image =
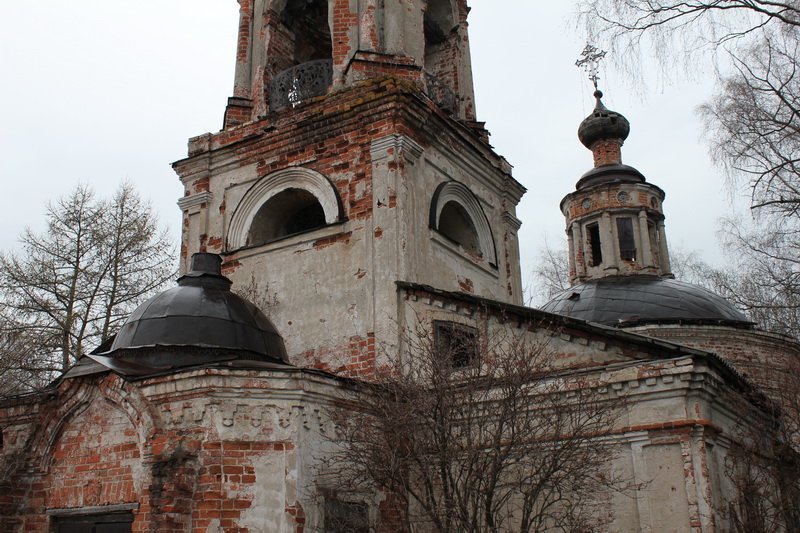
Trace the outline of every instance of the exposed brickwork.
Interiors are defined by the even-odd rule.
[[[366,337],[352,336],[347,344],[332,347],[322,346],[301,354],[300,358],[310,366],[314,368],[349,377],[353,377],[370,380],[376,376],[377,364],[377,358],[375,333],[369,332]]]
[[[474,293],[474,284],[472,280],[468,278],[459,278],[458,282],[460,290],[467,293]]]
[[[137,501],[141,488],[134,485],[133,471],[141,456],[136,431],[124,413],[109,403],[94,402],[88,409],[71,419],[62,429],[57,444],[53,449],[48,478],[43,482],[48,486],[44,503],[46,508],[61,508],[91,506]]]
[[[351,4],[350,0],[332,0],[333,7],[332,22],[333,61],[335,65],[343,65],[350,57],[353,52],[351,45],[351,36],[354,31],[357,33],[359,18],[358,13],[352,12],[350,8]]]
[[[194,181],[192,185],[192,189],[194,193],[208,192],[210,189],[209,183],[210,183],[209,177],[204,177]]]
[[[234,127],[250,121],[252,117],[253,106],[249,99],[241,98],[229,98],[228,104],[225,111],[223,127],[225,129]]]
[[[636,332],[716,353],[733,363],[737,370],[757,384],[770,395],[779,392],[781,381],[788,376],[796,375],[800,368],[800,346],[790,338],[780,335],[761,331],[720,326],[683,324],[672,326],[644,326],[632,328]]]
[[[618,140],[600,140],[593,144],[591,149],[593,156],[595,167],[600,167],[608,165],[617,165],[622,163],[621,154],[621,150],[622,142]]]
[[[222,269],[222,274],[226,276],[231,276],[237,269],[241,267],[241,262],[235,259],[231,259],[223,262],[221,269]]]
[[[569,220],[579,219],[586,216],[612,209],[624,208],[629,209],[642,209],[655,218],[663,219],[663,213],[660,208],[663,197],[663,191],[649,184],[643,185],[635,185],[606,184],[570,195],[565,201],[565,213]],[[620,194],[623,190],[629,194],[629,200],[625,202],[620,201]],[[653,208],[653,200],[657,207]]]

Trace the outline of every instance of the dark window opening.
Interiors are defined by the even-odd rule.
[[[366,504],[362,502],[346,502],[333,499],[326,499],[324,512],[325,518],[324,533],[369,533],[368,508]]]
[[[660,246],[658,233],[655,224],[649,221],[648,226],[648,235],[650,243],[651,252],[653,259],[654,265],[659,265],[660,261],[659,246]]]
[[[587,225],[587,229],[590,252],[589,262],[588,262],[589,266],[598,266],[603,262],[599,226],[595,223]]]
[[[319,228],[326,225],[324,210],[315,196],[309,192],[301,189],[287,189],[270,198],[259,210],[254,217],[248,236],[247,245],[255,245],[267,243],[285,237]]]
[[[431,47],[444,43],[447,39],[451,30],[455,27],[453,14],[449,0],[429,0],[427,6],[424,17],[424,32],[426,47],[426,53]]]
[[[452,58],[452,53],[457,49],[458,43],[457,37],[453,31],[456,27],[453,11],[449,0],[428,0],[423,23],[425,42],[425,49],[424,66],[429,96],[442,108],[451,112],[455,111],[456,99],[454,91],[457,66]]]
[[[281,15],[281,23],[290,33],[285,37],[292,41],[283,45],[283,49],[293,54],[287,67],[314,60],[332,58],[332,43],[328,15],[328,0],[303,0],[288,2]]]
[[[130,533],[132,530],[133,515],[127,512],[121,513],[101,515],[92,515],[68,517],[60,517],[55,520],[55,529],[56,533]]]
[[[467,251],[480,255],[480,246],[477,231],[471,217],[463,207],[458,203],[454,201],[450,201],[443,208],[439,217],[438,229],[444,236],[460,245]]]
[[[620,257],[621,259],[627,261],[636,261],[636,249],[632,218],[616,218]]]
[[[479,359],[478,332],[475,328],[450,322],[440,321],[434,321],[435,348],[438,354],[450,361],[453,368],[464,368],[477,366]]]
[[[268,81],[268,93],[270,108],[274,111],[299,105],[307,99],[326,94],[332,82],[332,61],[333,53],[330,27],[328,17],[328,0],[296,0],[289,2],[280,14],[280,24],[271,32],[267,54],[269,58],[266,74]]]

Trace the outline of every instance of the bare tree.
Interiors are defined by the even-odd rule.
[[[769,394],[775,402],[773,408],[764,410],[774,414],[757,421],[752,421],[748,429],[742,429],[734,440],[725,462],[725,474],[733,489],[734,497],[728,502],[727,515],[730,533],[800,533],[800,455],[797,447],[800,443],[798,399],[800,395],[800,368],[796,367],[784,369],[775,379],[776,386],[770,389]],[[755,400],[763,405],[764,399]]]
[[[606,38],[624,65],[640,68],[631,58],[647,50],[663,65],[680,64],[674,59],[682,53],[686,59],[683,64],[690,68],[703,64],[691,56],[708,50],[718,57],[718,51],[729,60],[727,67],[719,70],[719,91],[701,110],[708,130],[713,157],[727,170],[730,182],[736,189],[740,178],[744,178],[751,191],[753,208],[794,215],[800,202],[800,181],[797,164],[800,153],[800,101],[800,81],[797,76],[797,60],[800,43],[800,4],[796,2],[777,2],[766,0],[681,1],[677,0],[584,0],[578,4],[589,31]]]
[[[547,302],[559,293],[569,288],[569,269],[568,250],[563,246],[555,248],[546,240],[539,252],[538,260],[534,266],[531,279],[531,286],[528,292],[532,303],[541,305]]]
[[[164,286],[175,274],[174,246],[169,237],[165,228],[160,228],[157,217],[148,203],[142,200],[131,183],[126,182],[119,187],[111,201],[102,203],[104,215],[100,236],[101,240],[97,250],[101,266],[99,279],[101,310],[93,324],[93,333],[102,342],[110,337],[127,317],[145,298]]]
[[[797,61],[800,44],[795,34],[789,35],[766,36],[741,55],[734,55],[734,74],[722,78],[720,90],[713,100],[701,108],[712,144],[712,154],[726,169],[731,180],[744,179],[750,188],[752,209],[782,216],[797,217],[800,206],[800,93],[800,75]]]
[[[706,263],[695,253],[686,253],[676,250],[671,250],[671,263],[675,274],[678,279],[702,286],[726,298],[746,314],[750,320],[765,330],[800,338],[800,237],[792,220],[769,216],[746,222],[741,216],[722,220],[720,233],[727,260],[725,266],[719,267]]]
[[[48,383],[59,369],[57,362],[53,362],[49,354],[37,350],[34,341],[28,337],[26,332],[17,330],[10,326],[10,322],[0,315],[0,397],[14,395],[40,389]]]
[[[579,17],[587,24],[591,37],[606,38],[618,54],[632,54],[639,56],[643,46],[659,51],[658,60],[666,62],[673,60],[676,53],[683,53],[686,58],[698,52],[708,51],[715,52],[725,45],[729,51],[732,46],[748,46],[766,32],[770,34],[785,33],[800,27],[800,5],[794,1],[752,0],[578,0]]]
[[[98,201],[87,186],[79,186],[68,195],[49,205],[46,212],[47,230],[40,234],[27,229],[20,238],[21,251],[0,255],[0,316],[3,332],[12,343],[0,365],[13,366],[31,374],[32,383],[41,377],[32,376],[38,371],[49,377],[56,371],[64,371],[93,344],[99,344],[113,334],[124,318],[135,306],[162,286],[173,274],[173,246],[160,228],[150,206],[141,200],[130,184],[123,184],[111,201]]]
[[[800,332],[798,266],[800,246],[800,85],[798,57],[800,50],[800,3],[763,0],[682,1],[676,0],[583,0],[579,3],[581,15],[591,31],[605,38],[623,64],[633,67],[631,59],[646,50],[659,52],[653,55],[664,65],[682,63],[674,60],[682,55],[688,68],[701,64],[694,56],[698,52],[709,52],[728,61],[718,71],[718,90],[711,100],[700,108],[709,139],[712,157],[724,168],[730,191],[749,190],[753,223],[745,224],[739,219],[724,222],[721,230],[731,265],[723,269],[704,268],[697,280],[730,299],[764,328],[797,336]]]
[[[420,526],[443,533],[476,532],[588,531],[596,516],[588,504],[611,485],[609,466],[611,451],[598,437],[611,429],[621,407],[600,399],[595,388],[575,374],[558,374],[546,340],[480,332],[461,325],[445,322],[426,327],[421,325],[408,334],[406,355],[377,384],[359,393],[354,403],[333,414],[339,430],[340,451],[327,458],[326,467],[346,490],[362,493],[380,491],[391,496],[401,519],[386,530],[413,530]]]

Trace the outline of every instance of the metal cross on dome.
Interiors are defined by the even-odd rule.
[[[589,78],[593,83],[596,90],[598,87],[598,81],[600,78],[598,73],[601,60],[605,57],[606,51],[600,50],[596,47],[587,43],[581,54],[581,57],[575,63],[576,66],[584,69],[589,74]]]

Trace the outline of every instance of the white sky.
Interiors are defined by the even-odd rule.
[[[138,0],[134,3],[103,0],[0,1],[0,180],[4,188],[0,233],[0,250],[11,250],[23,228],[42,229],[44,205],[81,182],[90,184],[100,195],[110,195],[122,179],[131,179],[178,239],[181,216],[175,202],[183,191],[169,164],[185,156],[188,137],[220,129],[225,103],[232,90],[238,11],[237,0]],[[586,42],[570,20],[574,7],[570,1],[508,0],[471,0],[470,30],[478,119],[486,121],[494,148],[514,166],[514,176],[529,189],[518,210],[524,276],[530,272],[545,239],[557,246],[564,240],[564,221],[557,205],[592,164],[591,155],[576,139],[577,124],[593,109],[592,88],[584,73],[573,65]],[[623,149],[623,159],[668,193],[665,206],[669,244],[685,251],[698,250],[707,261],[720,262],[716,238],[717,219],[731,211],[721,172],[710,164],[695,108],[712,93],[711,74],[702,81],[661,87],[654,83],[636,92],[609,63],[601,71],[605,106],[624,114],[632,124],[631,134]]]

